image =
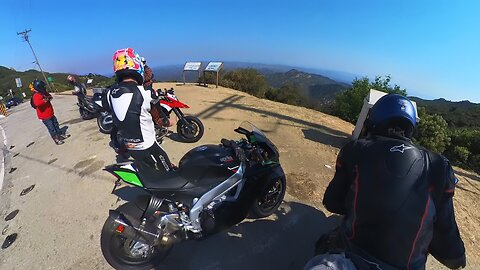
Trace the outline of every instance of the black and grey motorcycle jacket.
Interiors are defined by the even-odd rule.
[[[457,180],[448,160],[442,156],[416,146],[409,139],[371,136],[367,138],[352,141],[342,148],[337,159],[336,172],[325,193],[323,203],[330,212],[345,215],[341,228],[348,251],[357,255],[365,261],[370,263],[371,269],[394,269],[424,269],[428,253],[432,254],[435,258],[448,267],[457,268],[465,265],[465,249],[455,221],[453,203],[454,188]]]
[[[155,142],[155,133],[154,124],[150,112],[151,106],[150,104],[152,100],[150,91],[146,90],[135,82],[121,82],[113,87],[108,93],[114,124],[121,133],[126,145],[129,150],[145,150],[152,146]]]

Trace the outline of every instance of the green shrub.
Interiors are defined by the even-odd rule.
[[[406,89],[401,89],[398,85],[390,86],[391,76],[386,76],[384,80],[381,76],[377,76],[373,82],[370,81],[368,77],[366,77],[359,79],[355,79],[352,83],[352,87],[336,96],[334,108],[335,115],[343,119],[352,123],[356,122],[360,113],[365,98],[371,89],[373,89],[389,93],[394,93],[406,96],[407,94]]]

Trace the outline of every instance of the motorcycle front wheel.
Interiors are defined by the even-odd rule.
[[[258,197],[252,207],[251,212],[255,218],[262,218],[267,217],[274,213],[278,208],[282,202],[285,195],[286,187],[286,180],[284,176],[282,176],[277,178],[271,179],[268,184],[265,192]]]
[[[100,114],[97,118],[97,124],[99,128],[99,131],[104,134],[109,134],[111,133],[113,128],[112,115],[108,114],[104,115],[105,114]]]
[[[197,117],[191,116],[185,116],[184,119],[189,124],[185,124],[181,119],[177,122],[177,132],[180,137],[186,142],[191,143],[196,142],[201,139],[204,133],[204,127],[202,123]]]
[[[118,226],[111,217],[108,217],[102,229],[101,236],[101,249],[104,257],[111,266],[116,269],[134,269],[142,270],[153,269],[158,266],[168,254],[171,249],[171,245],[165,246],[161,245],[157,246],[151,246],[145,242],[138,240],[130,239],[116,232],[117,226]],[[143,211],[137,207],[134,203],[126,203],[118,208],[117,210],[123,213],[131,221],[137,221],[141,219]]]

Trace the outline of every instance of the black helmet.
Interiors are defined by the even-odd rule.
[[[399,128],[404,131],[406,137],[412,137],[413,131],[417,124],[417,112],[412,102],[406,97],[396,94],[387,94],[379,99],[370,110],[367,124],[367,128],[374,132],[380,133],[385,131],[389,128]]]
[[[37,91],[42,93],[46,92],[46,86],[45,82],[44,82],[41,80],[35,79],[33,82],[33,88]]]

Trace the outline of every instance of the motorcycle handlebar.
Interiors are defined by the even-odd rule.
[[[236,142],[232,140],[228,140],[224,138],[220,140],[222,141],[221,142],[225,147],[229,147],[233,149],[237,158],[242,162],[245,162],[247,159],[245,152]]]

